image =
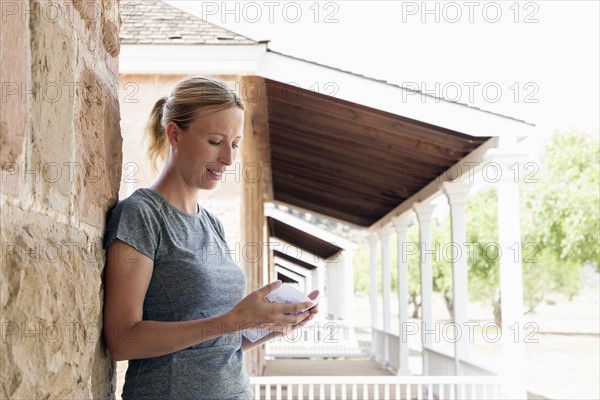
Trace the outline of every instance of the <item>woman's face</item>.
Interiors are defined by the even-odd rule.
[[[222,178],[222,175],[227,167],[233,164],[237,157],[238,149],[243,133],[243,111],[238,107],[231,107],[215,112],[201,112],[184,131],[177,126],[177,141],[170,141],[174,149],[174,165],[178,173],[186,184],[192,188],[209,190],[214,189]],[[174,129],[174,127],[167,126],[167,129]]]

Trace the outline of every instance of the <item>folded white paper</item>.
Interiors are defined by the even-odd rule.
[[[268,301],[272,303],[285,304],[296,304],[309,301],[312,301],[307,295],[301,292],[293,286],[284,283],[278,288],[269,293],[265,298]],[[256,328],[250,328],[242,331],[243,336],[247,338],[249,341],[254,342],[269,334],[272,330]],[[295,314],[303,313],[306,310],[301,310]]]

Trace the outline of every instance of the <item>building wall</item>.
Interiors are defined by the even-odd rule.
[[[0,357],[1,398],[111,398],[114,391],[114,365],[101,338],[103,293],[102,279],[105,257],[101,246],[106,212],[116,202],[121,172],[121,142],[117,93],[119,12],[116,0],[54,1],[2,1],[1,48],[0,66],[2,86],[0,125],[0,156],[2,179],[0,188],[2,253],[0,270],[2,349]]]

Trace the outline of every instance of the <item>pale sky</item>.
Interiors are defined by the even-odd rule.
[[[597,132],[600,127],[600,62],[599,1],[481,1],[335,1],[284,1],[189,1],[168,1],[204,19],[255,39],[269,39],[272,50],[411,87],[416,87],[457,101],[538,124],[540,134],[573,128]]]

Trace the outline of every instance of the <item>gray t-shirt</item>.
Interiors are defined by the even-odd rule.
[[[154,260],[153,274],[143,303],[143,320],[164,321],[182,321],[207,318],[224,314],[242,299],[246,290],[246,276],[232,258],[230,250],[225,240],[223,227],[217,218],[200,206],[198,214],[189,214],[178,209],[157,193],[149,189],[139,189],[129,197],[117,203],[108,215],[104,243],[105,249],[117,238]],[[251,399],[253,395],[243,363],[242,340],[241,333],[237,332],[213,339],[167,355],[146,359],[130,360],[123,389],[123,399]]]

